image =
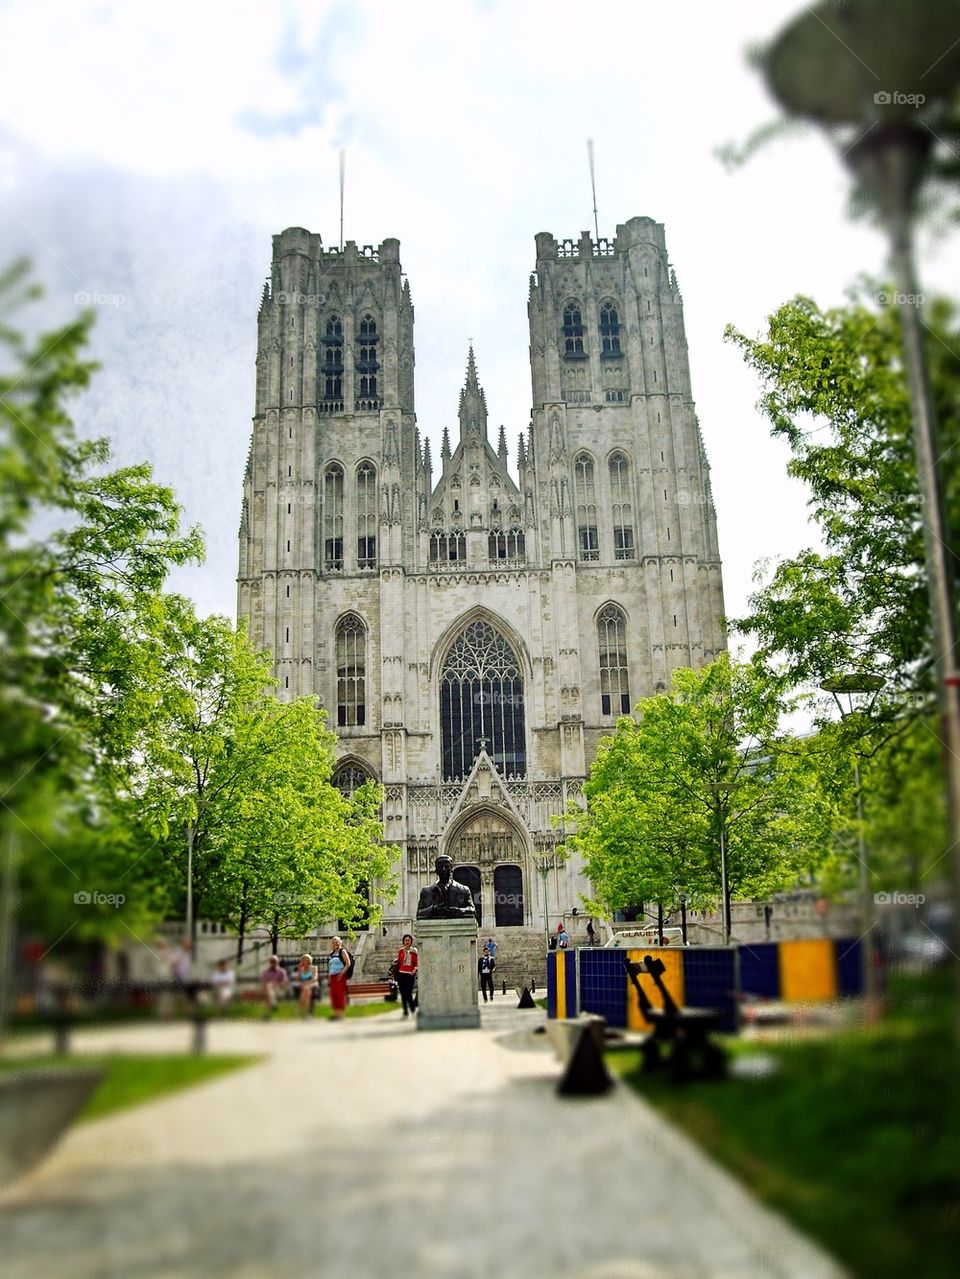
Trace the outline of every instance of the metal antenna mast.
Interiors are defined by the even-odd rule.
[[[345,171],[345,151],[341,150],[339,154],[339,180],[340,202],[340,250],[343,251],[344,201]]]
[[[599,233],[597,213],[595,177],[593,143],[592,139],[588,139],[587,144],[593,202],[593,212],[595,227],[596,240],[599,241]]]

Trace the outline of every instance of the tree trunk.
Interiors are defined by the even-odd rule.
[[[280,929],[279,922],[279,915],[275,913],[270,933],[272,948],[272,953],[277,953],[279,944]]]
[[[247,884],[244,882],[243,889],[242,902],[238,924],[238,941],[236,961],[238,966],[242,963],[244,951],[245,931],[247,919]]]
[[[661,948],[664,944],[663,923],[663,903],[658,901],[657,919],[658,937],[658,944]]]

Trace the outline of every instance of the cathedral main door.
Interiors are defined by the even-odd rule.
[[[455,877],[470,887],[478,908],[478,919],[482,926],[522,926],[524,922],[523,866],[525,858],[523,839],[510,820],[489,808],[481,808],[460,827],[448,844],[446,850],[453,859]]]

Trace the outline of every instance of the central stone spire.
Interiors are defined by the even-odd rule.
[[[487,438],[487,411],[485,395],[478,382],[474,351],[471,343],[468,354],[465,383],[460,395],[459,414],[460,440],[464,441],[470,431],[476,432],[484,442]]]

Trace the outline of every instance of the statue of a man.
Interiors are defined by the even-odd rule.
[[[417,919],[438,919],[468,917],[476,914],[472,893],[468,886],[452,878],[453,862],[449,855],[441,854],[436,858],[435,869],[438,877],[436,882],[423,888],[420,893],[417,911]]]

